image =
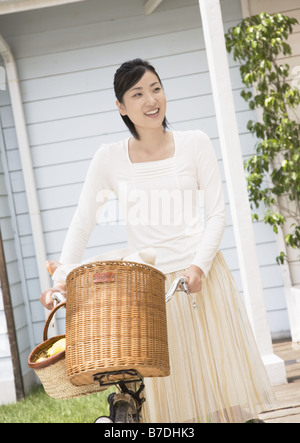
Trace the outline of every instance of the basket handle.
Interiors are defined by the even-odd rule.
[[[43,333],[43,341],[46,341],[48,337],[48,331],[50,323],[54,315],[61,307],[65,307],[66,305],[66,301],[65,301],[58,304],[53,308],[48,317],[45,323]]]

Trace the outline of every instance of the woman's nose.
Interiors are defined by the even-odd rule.
[[[153,95],[152,94],[148,94],[146,97],[146,103],[147,105],[151,105],[151,106],[155,104],[156,102],[156,97]]]

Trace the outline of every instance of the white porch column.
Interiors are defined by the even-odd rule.
[[[286,373],[283,360],[273,354],[273,347],[267,318],[259,266],[252,222],[250,206],[248,197],[241,148],[233,96],[225,42],[223,23],[220,4],[220,0],[199,0],[200,9],[212,86],[221,147],[228,191],[241,275],[247,312],[252,325],[260,353],[266,366],[271,383],[275,385],[286,383]]]

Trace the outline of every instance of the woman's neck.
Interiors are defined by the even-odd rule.
[[[152,130],[147,133],[144,130],[143,133],[139,132],[140,140],[135,139],[131,138],[129,145],[130,158],[131,158],[133,162],[141,162],[145,161],[158,160],[173,156],[175,147],[174,148],[174,143],[172,133],[163,130],[161,131],[156,131]]]
[[[150,129],[152,130],[145,130],[141,131],[141,130],[138,131],[140,138],[139,140],[135,139],[135,145],[146,152],[152,152],[165,144],[168,139],[168,132],[167,132],[162,128],[161,128],[157,130]]]

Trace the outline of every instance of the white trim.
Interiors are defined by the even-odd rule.
[[[158,7],[162,2],[164,0],[147,0],[146,4],[144,6],[145,15],[149,15],[153,13]]]
[[[16,398],[15,386],[14,379],[10,379],[6,380],[0,380],[0,405],[5,405],[7,404],[16,403],[17,399]]]
[[[0,54],[3,58],[5,65],[8,86],[10,94],[11,103],[13,114],[20,156],[26,193],[34,245],[40,283],[42,291],[50,287],[51,283],[49,274],[45,266],[45,262],[47,259],[45,243],[37,192],[32,162],[29,142],[20,88],[18,74],[16,64],[11,49],[0,34]]]
[[[241,0],[241,5],[243,18],[249,17],[253,14],[251,12],[250,1],[248,0]]]
[[[261,356],[273,356],[273,350],[270,329],[268,323],[254,233],[246,183],[236,114],[232,90],[228,60],[225,43],[224,29],[220,4],[220,0],[199,0],[207,56],[213,92],[218,127],[227,187],[230,202],[231,212],[239,262],[246,307],[253,329]],[[286,383],[286,373],[283,360],[274,358],[270,369],[270,380],[272,384]],[[278,363],[273,365],[274,360]]]
[[[0,15],[8,14],[13,13],[42,8],[56,6],[83,1],[87,0],[19,0],[17,1],[9,1],[0,3]]]
[[[274,354],[271,354],[269,355],[262,356],[262,359],[267,371],[268,376],[273,386],[277,386],[279,385],[286,384],[287,382],[286,375],[284,380],[283,375],[283,368],[285,373],[284,361],[280,358]]]

